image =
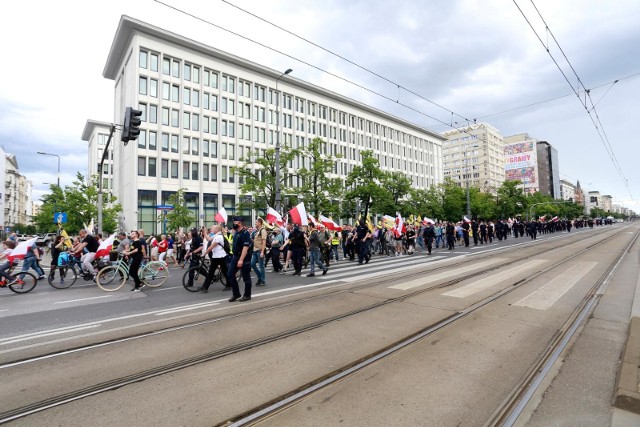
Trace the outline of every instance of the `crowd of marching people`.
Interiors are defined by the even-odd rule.
[[[66,234],[57,236],[51,246],[51,266],[49,274],[53,277],[58,266],[75,258],[95,281],[96,269],[94,261],[102,259],[106,263],[114,259],[110,252],[135,261],[138,267],[146,260],[158,260],[177,268],[186,268],[197,265],[203,257],[209,257],[211,267],[208,276],[200,290],[207,293],[213,272],[218,265],[227,279],[227,290],[232,291],[231,301],[245,301],[250,299],[252,286],[267,286],[266,268],[270,262],[273,273],[302,275],[303,268],[308,268],[307,278],[327,274],[332,263],[348,260],[366,265],[374,255],[390,257],[410,256],[418,252],[431,254],[434,249],[453,250],[457,246],[484,245],[509,238],[528,237],[535,240],[537,235],[605,224],[607,220],[578,219],[573,221],[554,218],[545,222],[544,217],[526,222],[519,218],[491,221],[464,218],[458,222],[437,222],[427,218],[420,220],[385,217],[375,226],[368,220],[361,219],[354,225],[344,224],[340,227],[332,220],[321,216],[319,221],[311,216],[296,222],[283,223],[282,218],[268,215],[271,224],[260,217],[250,226],[243,217],[233,217],[233,227],[228,229],[226,217],[216,219],[221,222],[208,228],[192,229],[186,233],[181,229],[172,234],[151,235],[145,238],[144,230],[136,230],[128,234],[123,232],[106,240],[85,230],[72,240]],[[22,272],[34,268],[39,280],[46,277],[40,265],[43,251],[33,242],[20,257],[24,259]],[[9,239],[3,243],[3,251],[0,255],[0,275],[6,284],[13,280],[6,272],[16,261],[8,258],[17,245],[15,241]],[[140,290],[135,266],[131,274],[135,282],[134,290]],[[240,293],[237,277],[242,277],[244,292]],[[258,279],[252,284],[251,274],[252,269]],[[104,245],[106,252],[98,249]]]

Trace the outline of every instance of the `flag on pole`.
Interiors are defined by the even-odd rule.
[[[310,223],[317,227],[319,223],[319,221],[314,217],[310,214],[307,214],[309,222]]]
[[[322,215],[319,215],[319,219],[322,224],[328,229],[332,231],[342,231],[342,228],[335,223],[331,218],[328,218]]]
[[[435,223],[432,219],[425,217],[423,221],[423,223],[424,225],[435,224]]]
[[[29,240],[21,242],[7,255],[7,258],[11,264],[16,260],[20,259],[24,259],[27,253],[29,248],[35,244],[37,237],[36,237]]]
[[[556,222],[560,219],[559,218],[558,216],[554,216],[551,220],[551,221]]]
[[[384,215],[382,220],[383,222],[384,227],[388,230],[394,228],[395,224],[395,218],[389,215]]]
[[[308,219],[305,207],[303,201],[289,211],[289,214],[291,218],[292,223],[302,225],[308,225]]]
[[[464,215],[463,219],[465,223],[469,223],[471,222],[466,215],[465,217]]]
[[[66,231],[67,230],[61,229],[60,234],[60,235],[64,237],[64,245],[65,245],[69,248],[70,248],[74,245],[73,244],[71,240]]]
[[[543,222],[545,221],[546,215],[542,215],[544,216],[539,217],[539,220]]]
[[[372,232],[373,232],[375,228],[372,222],[369,214],[368,214],[365,222],[367,227],[371,233]]]
[[[220,223],[222,223],[227,224],[228,218],[228,216],[224,207],[221,207],[218,211],[218,213],[216,214],[214,219]]]
[[[397,211],[397,216],[395,222],[395,226],[393,230],[393,233],[396,237],[401,235],[401,234],[406,232],[406,227],[404,223],[404,221],[400,213],[398,212]]]
[[[96,251],[95,258],[104,257],[104,256],[108,256],[112,249],[114,240],[116,235],[115,233],[101,243],[100,244],[98,250]]]
[[[270,207],[269,206],[267,210],[266,221],[269,223],[275,223],[279,225],[280,226],[282,226],[284,222],[282,216],[274,209]]]

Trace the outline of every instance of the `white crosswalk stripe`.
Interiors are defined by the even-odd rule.
[[[541,260],[533,260],[514,267],[510,267],[505,271],[494,274],[461,287],[444,293],[441,295],[459,298],[464,298],[480,292],[496,285],[504,281],[513,277],[519,276],[528,270],[536,267],[548,261],[540,259]]]
[[[542,287],[514,304],[514,306],[518,306],[527,307],[540,310],[546,310],[551,307],[566,293],[598,264],[595,262],[580,262],[569,268]]]

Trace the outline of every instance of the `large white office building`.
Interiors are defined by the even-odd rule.
[[[113,147],[113,191],[124,210],[121,225],[127,228],[142,227],[148,232],[158,230],[156,206],[166,204],[170,195],[179,189],[186,188],[186,204],[196,215],[196,224],[209,223],[221,205],[230,214],[235,213],[240,194],[238,180],[231,167],[243,165],[242,159],[251,151],[273,147],[278,135],[278,113],[281,106],[283,144],[298,148],[319,137],[326,141],[328,154],[343,156],[335,164],[334,175],[343,178],[359,163],[361,150],[373,150],[383,170],[404,172],[418,188],[427,188],[442,181],[442,137],[417,125],[340,95],[274,70],[123,15],[120,22],[102,76],[115,82],[114,122],[122,124],[125,108],[131,106],[143,111],[143,122],[139,139],[124,146],[117,132]],[[294,170],[304,166],[306,159],[298,158],[290,167]],[[92,153],[90,162],[97,158]]]

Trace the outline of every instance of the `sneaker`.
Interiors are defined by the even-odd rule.
[[[310,273],[305,276],[307,277],[313,277],[316,275],[314,273]]]
[[[41,280],[46,278],[46,277],[45,275],[41,275],[36,279]]]
[[[260,282],[256,283],[256,286],[261,286],[259,287],[266,286],[266,283],[263,281],[258,281]]]
[[[130,290],[133,292],[138,292],[142,289],[139,287],[135,286]]]
[[[322,273],[323,276],[327,274],[328,268],[325,268]]]
[[[201,287],[197,287],[198,291],[200,291],[204,293],[208,293],[208,289],[200,286]]]

